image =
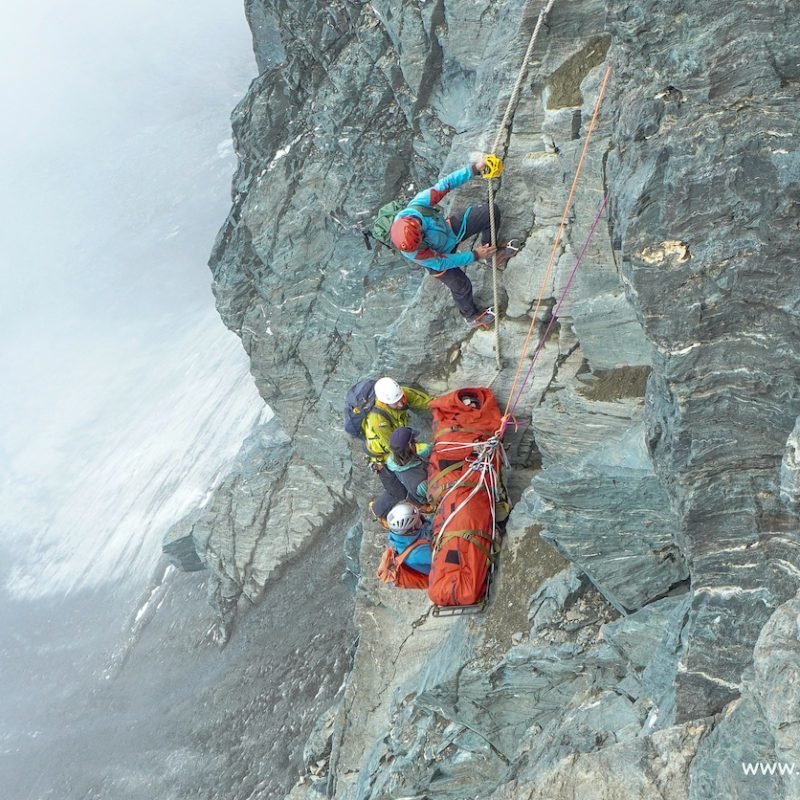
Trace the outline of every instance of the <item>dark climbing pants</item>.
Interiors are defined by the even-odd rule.
[[[430,273],[447,286],[461,315],[467,318],[477,315],[481,310],[475,305],[471,281],[461,269],[454,268],[438,273]],[[466,214],[468,214],[465,232],[461,240],[462,241],[480,233],[482,243],[487,244],[491,242],[491,228],[488,202],[453,214],[448,218],[454,231],[458,231]],[[496,229],[499,229],[501,217],[499,209],[495,203],[495,215]]]
[[[491,225],[488,202],[453,214],[448,218],[454,231],[458,231],[462,223],[464,215],[468,213],[466,229],[461,241],[480,233],[482,244],[491,244]],[[494,209],[496,230],[499,231],[501,220],[501,211],[495,203]]]
[[[472,283],[461,268],[452,268],[439,273],[430,273],[450,289],[454,301],[461,315],[467,318],[477,315],[480,311],[474,301]]]
[[[383,492],[375,500],[373,506],[374,513],[379,517],[385,517],[394,505],[407,499],[409,495],[405,487],[393,472],[384,466],[377,474],[383,486]]]

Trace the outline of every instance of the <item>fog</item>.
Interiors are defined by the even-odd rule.
[[[138,0],[116,5],[89,0],[68,4],[45,0],[34,5],[15,4],[6,9],[0,36],[1,97],[5,123],[0,134],[0,210],[2,214],[2,291],[0,295],[0,544],[13,555],[8,588],[17,595],[66,592],[77,586],[116,579],[121,574],[145,574],[159,555],[158,538],[169,522],[202,500],[263,410],[237,339],[224,329],[214,310],[206,259],[227,211],[234,162],[228,116],[256,72],[242,4],[209,0],[188,2]]]

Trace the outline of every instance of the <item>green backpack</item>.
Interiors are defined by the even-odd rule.
[[[401,211],[408,207],[412,207],[423,216],[428,217],[440,216],[441,212],[429,206],[412,204],[412,206],[400,200],[395,200],[381,207],[373,223],[371,230],[371,234],[374,239],[386,246],[394,249],[390,237],[390,228],[397,214]]]

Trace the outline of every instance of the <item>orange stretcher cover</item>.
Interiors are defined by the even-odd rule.
[[[431,601],[438,606],[466,606],[480,603],[486,595],[488,572],[493,555],[494,533],[493,511],[495,499],[487,471],[474,470],[469,467],[478,460],[480,448],[476,449],[476,443],[485,442],[497,432],[501,425],[502,415],[492,392],[487,388],[464,388],[434,399],[430,404],[433,414],[433,448],[429,463],[429,494],[437,507],[433,522],[432,548],[433,558],[428,590]],[[500,455],[498,447],[491,456],[491,468],[499,479]]]

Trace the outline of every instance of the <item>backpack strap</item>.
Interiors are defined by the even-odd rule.
[[[469,542],[482,552],[490,564],[495,560],[496,552],[493,538],[486,532],[474,529],[470,530],[464,530],[448,531],[443,534],[437,543],[437,553],[449,541],[455,538],[463,539]]]
[[[406,208],[414,210],[424,217],[429,217],[442,216],[442,212],[430,206],[423,204],[410,203]]]
[[[445,427],[439,428],[433,436],[434,440],[437,440],[441,437],[455,432],[464,433],[472,433],[484,436],[488,436],[485,429],[478,428],[467,426],[460,426],[452,425]],[[467,447],[467,442],[459,443]],[[477,443],[477,440],[472,443],[473,444]]]
[[[421,537],[414,541],[399,554],[398,554],[394,564],[399,568],[413,551],[416,548],[424,544],[430,545],[430,540]]]
[[[462,460],[456,461],[444,468],[434,473],[429,479],[429,483],[437,482],[452,472],[463,467],[466,461]]]

